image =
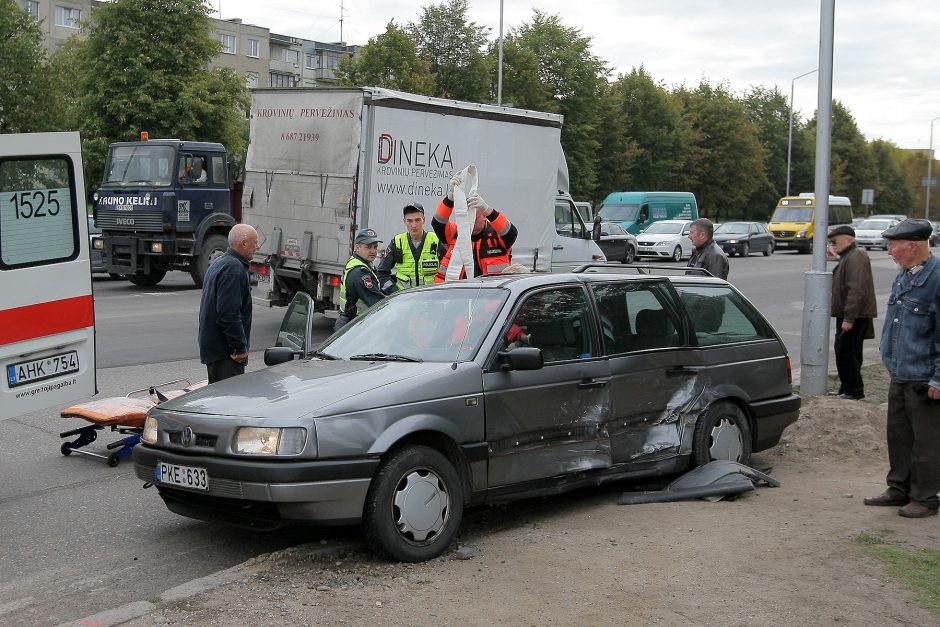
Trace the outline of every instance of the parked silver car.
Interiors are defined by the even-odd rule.
[[[137,477],[156,486],[169,509],[184,516],[268,529],[288,524],[362,524],[367,545],[382,556],[401,561],[422,561],[442,554],[455,538],[465,506],[563,492],[608,481],[674,474],[718,458],[748,463],[752,453],[776,445],[785,427],[797,419],[801,399],[792,392],[789,358],[785,346],[765,318],[730,283],[709,277],[649,275],[650,267],[616,265],[563,274],[525,274],[487,277],[407,290],[385,300],[316,347],[311,347],[312,301],[299,293],[286,312],[277,347],[266,350],[267,368],[213,384],[152,408],[133,457]]]

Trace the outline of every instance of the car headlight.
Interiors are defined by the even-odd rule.
[[[100,238],[96,237],[93,241],[93,248],[97,250],[103,250],[103,240]]]
[[[655,245],[659,247],[664,247],[669,245],[671,243],[667,241],[659,241],[661,242],[657,242]]]
[[[727,241],[728,244],[736,244],[737,242],[737,240],[733,239]]]
[[[801,238],[805,238],[807,235],[807,230],[803,229],[805,230],[802,230],[797,233],[797,237]]]
[[[151,242],[150,245],[150,251],[153,253],[162,253],[163,249],[162,242]]]
[[[234,453],[256,455],[297,455],[303,450],[306,439],[306,429],[300,427],[280,428],[252,427],[241,427],[236,432],[233,443]]]
[[[157,442],[158,422],[156,418],[148,416],[145,421],[143,430],[141,434],[141,440],[146,443],[150,444],[154,444]]]

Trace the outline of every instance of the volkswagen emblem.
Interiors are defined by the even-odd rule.
[[[182,432],[181,441],[182,445],[188,447],[192,445],[195,439],[195,435],[193,430],[190,426],[186,426]]]

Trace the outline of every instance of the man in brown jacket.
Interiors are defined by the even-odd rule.
[[[877,316],[877,306],[869,256],[855,244],[855,230],[845,224],[833,229],[828,236],[834,250],[841,257],[833,272],[831,315],[836,318],[834,349],[840,384],[839,390],[828,394],[850,399],[858,400],[864,397],[864,386],[861,374],[864,339],[874,339],[872,319]]]

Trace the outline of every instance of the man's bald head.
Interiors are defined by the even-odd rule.
[[[251,260],[258,247],[258,235],[255,229],[251,225],[240,223],[233,226],[229,233],[228,239],[230,247],[246,259]]]

